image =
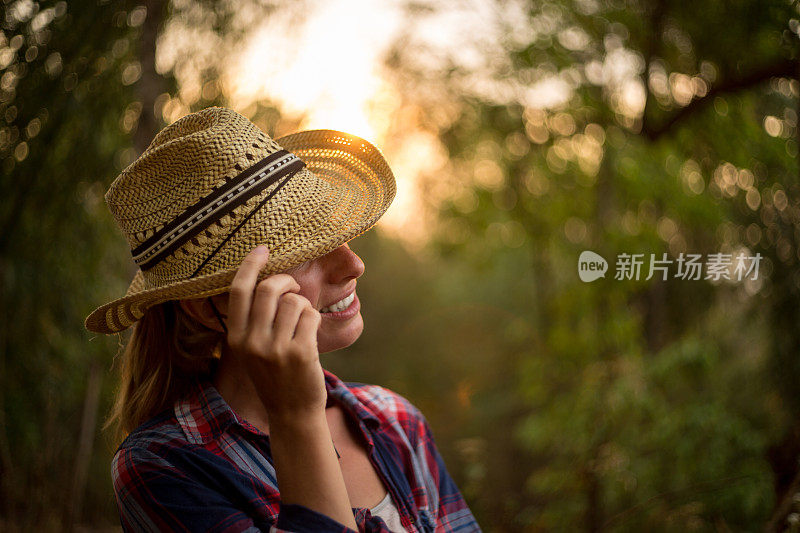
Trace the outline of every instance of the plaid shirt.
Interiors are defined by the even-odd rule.
[[[294,504],[281,505],[269,444],[269,437],[237,415],[226,403],[209,381],[198,381],[194,391],[185,399],[176,403],[173,410],[163,413],[135,430],[120,446],[112,462],[112,477],[122,525],[125,531],[188,531],[353,532],[342,524],[305,506]],[[355,419],[366,442],[370,460],[387,487],[399,511],[402,524],[409,532],[472,532],[480,529],[456,485],[448,473],[434,442],[429,425],[420,411],[400,395],[378,386],[344,382],[326,370],[325,379],[329,401],[337,401],[348,415]],[[356,523],[361,532],[389,532],[385,522],[365,508],[353,508]]]

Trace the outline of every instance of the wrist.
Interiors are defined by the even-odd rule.
[[[270,445],[282,504],[299,504],[329,517],[351,528],[356,529],[347,491],[340,465],[332,441],[324,408],[296,411],[268,411],[270,430]]]
[[[267,412],[267,416],[271,434],[276,432],[296,434],[299,436],[317,435],[321,433],[329,433],[324,407],[317,409],[291,410],[272,410]]]

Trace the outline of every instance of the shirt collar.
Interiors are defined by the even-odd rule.
[[[216,439],[226,431],[232,424],[236,424],[250,432],[262,436],[262,432],[237,415],[226,402],[208,378],[196,380],[189,394],[174,404],[174,414],[188,441],[195,444],[204,444]],[[373,429],[380,425],[380,420],[369,406],[362,403],[346,384],[331,372],[323,369],[328,397],[328,402],[337,401],[349,414]]]
[[[362,402],[353,392],[347,384],[342,381],[332,373],[323,369],[325,375],[326,387],[328,394],[328,401],[334,400],[342,404],[345,410],[355,416],[358,420],[362,421],[368,426],[374,429],[380,426],[380,419],[377,414],[370,405]]]

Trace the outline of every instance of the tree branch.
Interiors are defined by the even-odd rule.
[[[659,139],[662,135],[670,133],[677,124],[685,120],[703,108],[717,96],[728,93],[732,93],[749,88],[776,77],[797,78],[798,74],[796,60],[786,59],[777,63],[760,68],[739,77],[731,78],[711,88],[705,96],[694,100],[686,106],[673,113],[670,117],[663,121],[660,125],[650,126],[651,121],[644,121],[644,126],[641,133],[652,141]]]
[[[798,472],[771,516],[764,528],[765,533],[779,532],[783,530],[787,516],[791,511],[793,503],[793,499],[796,494],[800,494],[800,472]]]
[[[645,102],[642,119],[642,129],[645,130],[648,125],[647,117],[652,114],[650,111],[653,106],[653,97],[649,88],[649,80],[653,60],[658,54],[660,45],[662,41],[659,37],[662,33],[663,23],[666,13],[666,4],[663,0],[652,3],[652,10],[649,17],[650,29],[650,37],[646,42],[645,47],[646,51],[645,62],[646,67],[645,72],[646,79],[645,82]]]

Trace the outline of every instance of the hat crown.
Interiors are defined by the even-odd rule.
[[[185,116],[161,130],[141,156],[124,170],[114,181],[105,195],[106,202],[119,227],[133,250],[203,197],[264,157],[281,149],[279,145],[245,117],[231,110],[217,107],[207,109]]]
[[[200,134],[212,128],[223,121],[231,121],[240,116],[234,111],[222,108],[211,107],[180,118],[157,133],[147,150],[148,151],[172,141],[182,139]]]

